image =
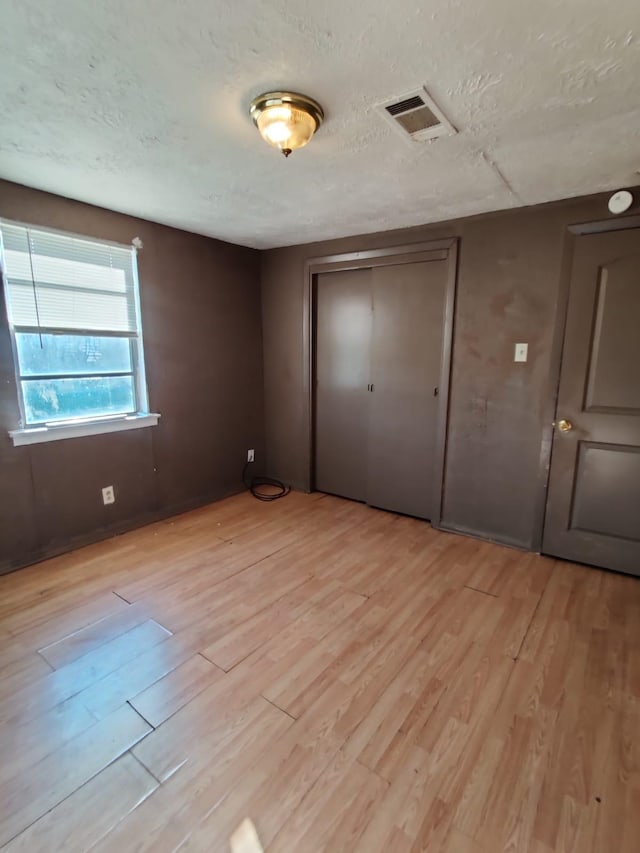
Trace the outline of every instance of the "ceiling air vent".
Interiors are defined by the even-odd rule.
[[[423,141],[432,140],[438,137],[455,134],[457,131],[444,115],[424,88],[420,89],[389,101],[380,104],[378,108],[385,117],[404,137],[416,141]]]

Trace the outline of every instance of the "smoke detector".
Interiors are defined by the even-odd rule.
[[[614,214],[620,214],[629,210],[633,203],[633,197],[632,193],[626,190],[621,190],[614,193],[609,199],[608,206],[609,211]]]
[[[442,136],[448,136],[456,134],[457,130],[451,123],[433,100],[424,87],[376,105],[377,109],[394,128],[401,133],[404,138],[417,142],[430,141]]]

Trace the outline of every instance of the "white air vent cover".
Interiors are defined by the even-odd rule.
[[[432,140],[441,136],[454,135],[457,131],[447,119],[423,87],[417,90],[378,105],[379,110],[404,137],[416,141],[423,141]]]

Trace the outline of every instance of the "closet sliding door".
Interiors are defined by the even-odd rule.
[[[375,266],[319,273],[316,279],[315,348],[315,487],[319,490],[361,501],[381,508],[426,519],[437,517],[438,478],[442,477],[437,462],[436,440],[441,412],[440,394],[449,264],[446,252],[433,252],[432,259],[418,258],[398,263],[386,261]]]
[[[367,442],[370,396],[369,387],[372,308],[371,268],[327,273],[318,276],[316,296],[316,365],[315,402],[316,460],[315,483],[318,490],[361,501],[367,500]]]
[[[447,272],[447,261],[434,261],[377,267],[372,270],[373,320],[370,361],[372,389],[369,412],[367,502],[378,507],[427,519],[433,516],[435,450]]]

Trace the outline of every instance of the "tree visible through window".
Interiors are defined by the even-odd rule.
[[[147,411],[147,406],[138,300],[135,249],[97,242],[9,223],[0,223],[3,277],[8,318],[12,331],[18,388],[23,426],[124,415]]]

